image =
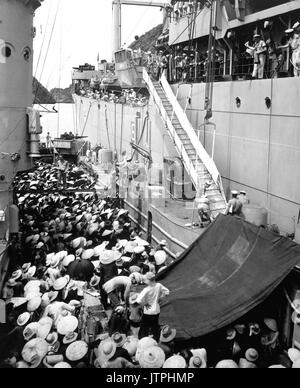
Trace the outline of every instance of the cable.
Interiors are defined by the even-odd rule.
[[[192,19],[188,24],[186,28],[180,33],[172,43],[169,43],[169,46],[171,46],[175,44],[179,38],[183,35],[186,30],[190,28],[191,24],[193,21]],[[202,8],[197,14],[195,18],[195,21],[196,19],[200,14],[202,12]]]
[[[8,134],[5,139],[1,141],[0,146],[1,147],[9,138],[16,130],[24,119],[24,117],[23,115],[17,124]]]
[[[49,19],[50,21],[51,8],[49,10],[47,19],[45,31],[42,43],[40,50],[40,51],[37,63],[34,77],[36,78],[37,73],[40,61],[42,54],[43,49],[46,38],[46,34],[48,27]],[[52,2],[50,7],[53,5],[53,3]]]
[[[60,4],[58,0],[55,16],[53,23],[51,32],[50,37],[48,44],[46,53],[45,58],[43,63],[42,72],[41,72],[39,80],[41,81],[41,78],[44,71],[45,66],[49,51],[50,45],[52,40],[53,34],[57,19],[57,17],[59,9],[59,6]],[[36,100],[37,94],[41,85],[41,83],[39,83],[35,94],[34,101]]]
[[[106,104],[105,110],[105,114],[106,126],[107,134],[109,149],[111,149],[110,142],[109,132],[108,123],[107,109],[107,105]]]
[[[91,109],[92,105],[91,102],[89,108],[86,119],[82,132],[81,136],[83,136],[83,135],[85,131],[89,116]]]
[[[146,6],[146,8],[144,12],[139,20],[135,25],[129,34],[128,34],[126,39],[125,40],[125,44],[126,46],[127,42],[129,39],[131,35],[134,31],[141,23],[144,19],[147,11],[148,11]],[[153,0],[151,0],[151,3],[147,6],[151,6],[153,2]]]

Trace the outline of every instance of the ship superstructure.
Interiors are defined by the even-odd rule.
[[[32,109],[32,100],[33,39],[35,35],[33,20],[35,10],[41,5],[41,1],[33,0],[0,0],[0,82],[1,86],[0,97],[0,242],[0,257],[2,272],[4,267],[2,261],[10,233],[18,233],[18,211],[13,205],[13,189],[12,184],[17,171],[27,170],[32,166],[33,160],[39,154],[39,135],[40,131],[39,114]],[[1,271],[0,282],[3,275]]]
[[[286,43],[286,30],[292,27],[300,18],[300,1],[228,1],[204,1],[174,2],[164,7],[166,15],[162,37],[157,44],[168,58],[168,64],[160,80],[156,81],[147,70],[143,60],[135,61],[135,53],[127,49],[117,49],[115,57],[115,73],[118,77],[118,87],[139,90],[146,87],[150,96],[149,103],[141,108],[80,95],[75,96],[77,122],[92,142],[106,148],[113,149],[119,160],[128,159],[134,154],[136,163],[149,164],[144,152],[151,156],[151,165],[145,190],[148,194],[146,200],[125,198],[127,205],[132,211],[133,216],[147,232],[155,226],[154,239],[167,238],[173,254],[188,246],[201,231],[187,226],[192,225],[196,215],[194,199],[202,195],[207,182],[211,183],[207,193],[215,216],[225,208],[232,189],[247,191],[250,203],[246,210],[246,218],[260,225],[277,224],[282,234],[294,234],[299,239],[300,177],[299,173],[300,157],[299,129],[300,77],[292,77],[291,68],[292,52],[290,46],[282,49],[282,65],[280,71],[274,75],[269,57],[265,69],[264,79],[252,79],[253,59],[248,56],[245,44],[256,33],[260,33],[270,46],[271,41],[277,47]],[[143,153],[136,153],[135,145],[139,146]]]

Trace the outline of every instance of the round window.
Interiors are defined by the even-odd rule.
[[[12,53],[12,51],[11,47],[10,47],[6,45],[4,46],[3,46],[1,50],[2,56],[7,58],[11,57]]]
[[[31,56],[31,52],[30,48],[26,47],[23,51],[23,56],[26,61],[30,61],[29,60]]]

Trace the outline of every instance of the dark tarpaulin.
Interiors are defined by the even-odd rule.
[[[179,259],[158,276],[158,280],[170,290],[170,296],[163,302],[161,312],[161,323],[168,323],[177,329],[179,339],[188,339],[203,336],[232,323],[244,315],[265,300],[286,277],[300,260],[300,246],[286,238],[276,235],[236,217],[220,215],[217,219]]]

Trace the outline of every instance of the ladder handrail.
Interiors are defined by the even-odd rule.
[[[165,93],[173,107],[177,117],[182,127],[186,132],[189,137],[191,142],[194,147],[197,154],[200,159],[204,164],[211,175],[215,183],[219,185],[220,174],[213,160],[209,155],[205,149],[202,144],[198,139],[197,135],[193,127],[185,114],[183,109],[176,98],[164,74],[163,74],[161,78],[161,84],[163,88]]]
[[[185,149],[184,148],[180,139],[174,128],[174,127],[169,117],[155,88],[149,75],[144,68],[143,73],[144,80],[148,86],[150,94],[151,94],[160,112],[161,116],[166,124],[168,128],[169,132],[173,138],[177,150],[182,157],[185,167],[189,173],[192,180],[196,187],[198,182],[197,173]]]

